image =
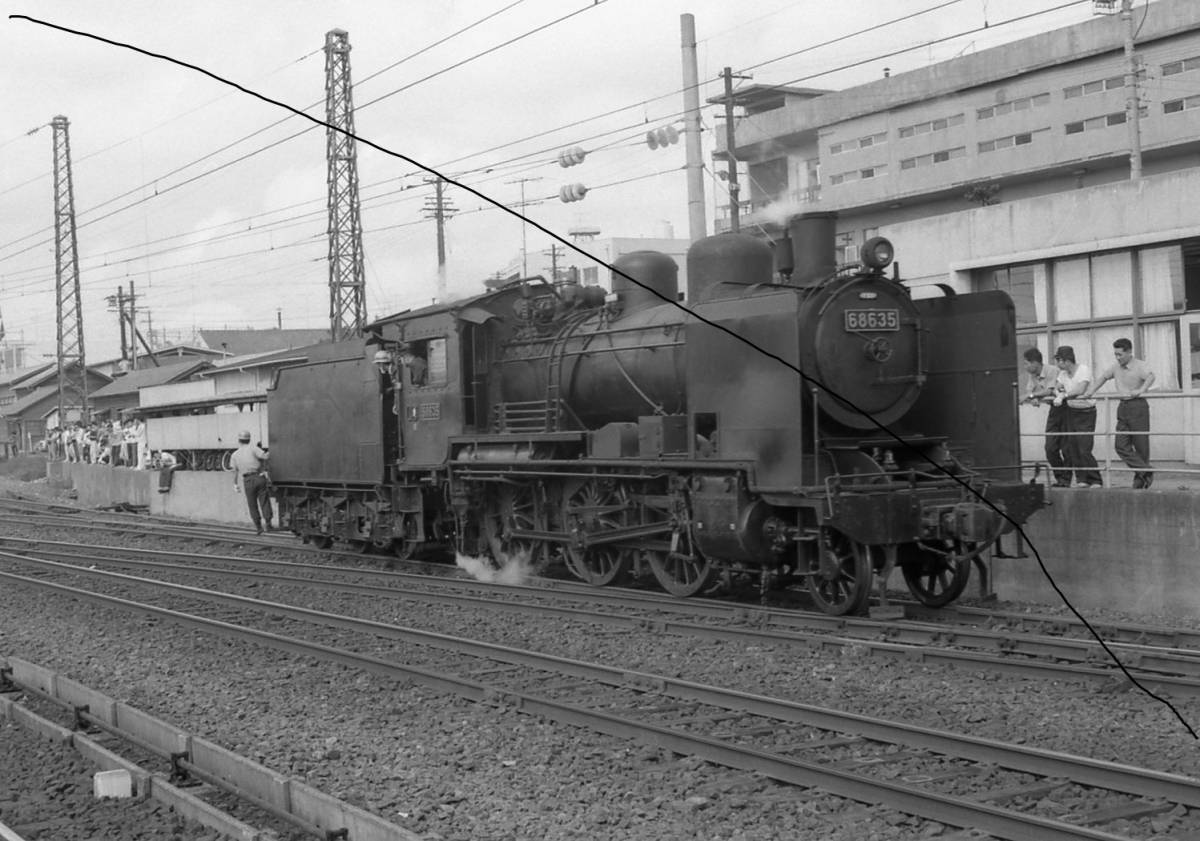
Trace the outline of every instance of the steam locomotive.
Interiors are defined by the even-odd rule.
[[[1014,307],[1005,292],[993,291],[914,300],[898,277],[890,241],[877,237],[864,245],[857,265],[836,266],[833,214],[797,216],[775,246],[744,234],[721,234],[695,242],[687,254],[687,306],[680,306],[675,260],[658,252],[634,252],[615,261],[611,290],[525,278],[475,297],[391,316],[368,326],[366,338],[326,361],[281,369],[268,398],[273,473],[282,521],[308,542],[384,549],[404,557],[435,543],[502,561],[519,554],[537,564],[559,559],[582,581],[603,586],[637,573],[680,597],[702,593],[722,577],[755,576],[763,588],[805,582],[816,605],[832,615],[864,612],[876,577],[882,582],[898,567],[912,593],[926,605],[946,605],[964,592],[973,561],[1044,504],[1043,488],[1020,481],[1015,393],[1017,358]]]

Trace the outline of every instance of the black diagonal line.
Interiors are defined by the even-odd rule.
[[[1200,741],[1200,736],[1172,703],[1141,683],[1127,668],[1092,625],[1072,604],[1050,574],[1037,549],[1019,524],[967,482],[912,446],[900,436],[850,400],[804,372],[798,367],[731,329],[703,316],[616,268],[539,223],[470,186],[447,176],[414,159],[323,121],[285,103],[263,95],[196,65],[126,43],[19,14],[12,14],[8,19],[21,20],[87,38],[185,67],[251,96],[342,134],[382,153],[404,161],[464,190],[540,231],[584,257],[594,261],[698,321],[738,341],[796,373],[801,379],[861,415],[907,450],[913,453],[956,482],[1012,526],[1031,549],[1044,576],[1069,609],[1084,625],[1128,680],[1141,691],[1168,707],[1193,738]]]

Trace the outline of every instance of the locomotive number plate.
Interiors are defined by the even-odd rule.
[[[440,404],[436,403],[423,403],[419,405],[419,420],[440,420]]]
[[[845,331],[900,331],[899,309],[872,309],[849,309],[845,311]]]

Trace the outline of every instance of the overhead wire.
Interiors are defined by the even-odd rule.
[[[828,385],[807,374],[799,367],[776,353],[769,351],[731,328],[689,308],[673,298],[595,257],[579,245],[466,185],[457,184],[482,200],[506,211],[576,252],[602,265],[695,320],[728,337],[797,374],[803,382],[827,394],[830,398],[854,411],[902,446],[910,446],[896,432]],[[1058,586],[1046,567],[1037,549],[1025,534],[1023,527],[961,477],[951,472],[928,455],[918,453],[941,474],[953,480],[1012,527],[1027,543],[1038,562],[1044,575],[1068,607],[1092,634],[1125,677],[1143,693],[1166,706],[1194,739],[1200,737],[1174,704],[1145,685],[1133,675],[1095,628],[1074,606]],[[374,149],[418,167],[443,180],[452,181],[439,172],[423,165],[416,159],[304,114],[293,107],[219,76],[201,67],[122,42],[23,15],[10,15],[15,18],[143,54],[150,57],[184,66],[263,101],[293,112],[324,125]]]

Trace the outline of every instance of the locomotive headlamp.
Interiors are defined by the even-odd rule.
[[[890,241],[882,237],[874,237],[866,241],[860,250],[860,258],[863,265],[872,269],[882,269],[891,263],[894,257],[894,250]]]

